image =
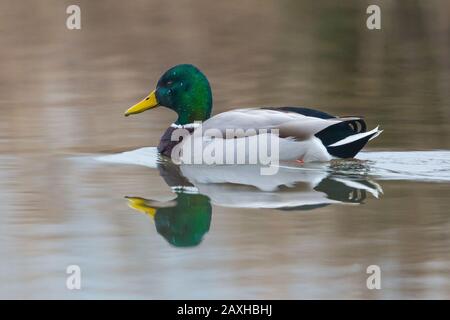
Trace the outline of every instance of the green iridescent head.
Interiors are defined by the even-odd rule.
[[[146,110],[159,106],[164,106],[176,112],[178,116],[176,123],[182,125],[196,121],[204,121],[210,117],[212,106],[212,95],[209,82],[205,75],[195,66],[188,64],[182,64],[173,67],[165,72],[158,81],[156,89],[152,92],[143,100],[130,108],[125,112],[125,116],[140,113]]]

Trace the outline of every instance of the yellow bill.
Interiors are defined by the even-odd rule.
[[[126,111],[124,115],[127,116],[140,113],[152,108],[156,107],[159,105],[156,97],[155,90],[148,95],[148,96],[138,103],[134,105],[127,110]]]
[[[129,197],[127,196],[128,204],[129,207],[135,210],[143,213],[148,215],[152,217],[154,217],[156,213],[156,208],[154,208],[148,205],[147,200],[142,198],[136,197]]]

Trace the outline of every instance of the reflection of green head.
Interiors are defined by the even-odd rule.
[[[157,230],[168,242],[177,247],[189,247],[198,245],[202,240],[204,234],[208,232],[210,227],[212,208],[208,197],[198,194],[189,194],[179,193],[174,207],[158,208],[155,217],[155,223]]]
[[[157,203],[153,201],[135,197],[127,197],[130,207],[134,209],[152,216],[154,219],[157,231],[160,234],[171,244],[177,247],[188,247],[197,246],[202,240],[204,234],[208,232],[210,226],[212,209],[209,198],[200,194],[195,194],[177,193],[174,206],[164,206],[160,203]]]

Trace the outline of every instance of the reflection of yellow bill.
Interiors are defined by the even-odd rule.
[[[125,117],[133,114],[137,114],[158,106],[158,100],[157,102],[155,91],[153,91],[144,99],[138,103],[129,108],[125,113]]]
[[[133,209],[146,214],[152,217],[154,217],[156,212],[156,209],[148,205],[148,203],[145,199],[137,197],[126,197],[128,200],[128,206]]]

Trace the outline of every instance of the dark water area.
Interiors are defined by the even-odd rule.
[[[81,8],[82,30],[68,30],[65,25],[69,1],[20,2],[4,0],[0,1],[0,257],[0,298],[286,298],[401,299],[450,297],[450,155],[450,71],[450,4],[446,1],[266,1],[186,1],[77,1]],[[370,129],[378,125],[385,131],[359,155],[363,165],[341,163],[283,168],[272,181],[257,180],[250,169],[190,171],[161,160],[152,148],[176,115],[163,107],[128,119],[122,115],[127,108],[152,91],[160,75],[172,65],[191,62],[203,70],[212,84],[215,113],[252,106],[308,106],[339,115],[363,115]],[[382,10],[382,30],[370,31],[365,27],[368,4],[379,4]],[[66,289],[66,266],[75,264],[82,268],[82,290]],[[382,271],[382,290],[368,290],[366,267],[378,264]],[[207,183],[204,179],[247,179],[251,184]]]

